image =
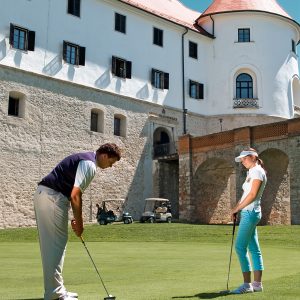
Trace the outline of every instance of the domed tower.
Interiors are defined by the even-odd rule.
[[[300,85],[298,63],[298,57],[296,53],[296,47],[300,40],[300,25],[287,14],[275,0],[215,0],[200,16],[195,22],[215,37],[211,51],[212,68],[208,72],[210,85],[209,92],[210,110],[211,114],[222,114],[226,115],[247,114],[264,115],[285,118],[292,118],[300,114]]]

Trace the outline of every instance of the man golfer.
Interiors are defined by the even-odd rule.
[[[120,160],[121,156],[119,148],[114,143],[106,143],[99,148],[96,152],[86,152],[73,154],[65,158],[45,177],[39,182],[37,190],[34,196],[34,206],[39,237],[44,277],[44,300],[50,300],[54,299],[63,300],[73,300],[79,296],[75,293],[69,292],[68,293],[64,285],[62,274],[65,253],[68,236],[68,210],[71,205],[73,211],[74,219],[72,223],[72,229],[79,238],[83,233],[82,202],[82,194],[94,177],[96,172],[96,167],[103,169],[111,167],[115,162]]]

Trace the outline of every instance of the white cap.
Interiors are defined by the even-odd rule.
[[[242,151],[239,156],[235,157],[235,162],[241,162],[241,158],[245,157],[249,155],[252,155],[258,157],[258,155],[256,151],[252,151],[251,150],[247,151]]]

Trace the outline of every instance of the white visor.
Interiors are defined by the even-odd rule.
[[[242,151],[239,156],[235,157],[235,162],[241,162],[241,158],[245,157],[249,155],[252,155],[258,157],[258,156],[257,152],[253,151]]]

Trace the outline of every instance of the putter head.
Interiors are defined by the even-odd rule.
[[[116,297],[111,295],[109,295],[109,296],[104,298],[104,300],[116,300]]]
[[[230,294],[230,290],[226,289],[228,290],[224,290],[220,291],[220,294],[225,294],[223,295],[227,294]]]

